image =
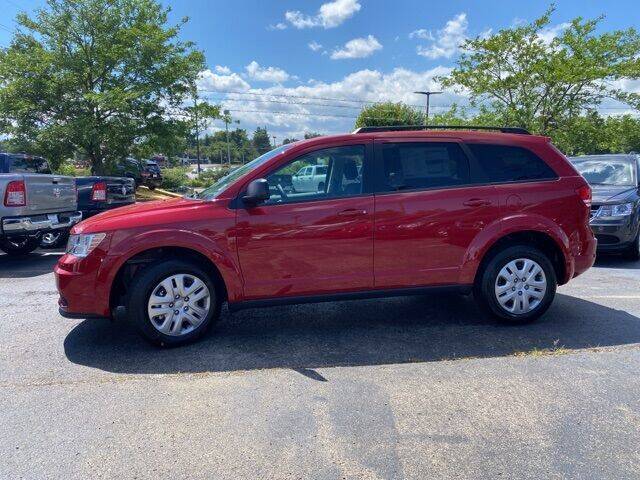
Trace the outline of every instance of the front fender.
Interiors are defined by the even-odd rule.
[[[132,257],[146,250],[163,247],[177,247],[192,250],[208,258],[217,268],[221,275],[226,287],[229,300],[234,301],[242,298],[242,290],[240,270],[235,253],[235,240],[221,233],[210,236],[211,232],[205,235],[196,231],[164,228],[138,232],[125,238],[119,238],[118,232],[113,233],[115,237],[111,242],[109,253],[104,259],[98,271],[96,283],[111,294],[111,289],[118,270]]]
[[[483,258],[496,242],[508,235],[520,232],[536,232],[546,234],[555,242],[561,251],[564,258],[566,275],[564,279],[559,279],[560,283],[564,283],[573,276],[574,268],[573,257],[571,253],[571,241],[561,227],[546,217],[537,214],[519,213],[506,217],[487,226],[473,239],[464,256],[460,273],[460,283],[467,284],[474,283],[477,272]]]

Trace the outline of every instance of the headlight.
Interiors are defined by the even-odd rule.
[[[67,246],[66,253],[68,253],[78,257],[84,258],[102,242],[106,235],[105,233],[96,233],[94,234],[90,234],[70,235]]]
[[[599,217],[619,217],[628,216],[633,213],[634,203],[623,203],[625,204],[605,205],[601,206],[596,216]]]

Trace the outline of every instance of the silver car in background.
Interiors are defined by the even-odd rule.
[[[77,199],[75,178],[51,174],[48,164],[43,158],[20,154],[0,153],[0,237],[0,249],[10,255],[23,255],[31,252],[39,246],[42,235],[48,232],[68,229],[81,220],[82,215],[77,209]]]

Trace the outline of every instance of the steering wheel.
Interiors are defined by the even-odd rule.
[[[277,185],[277,189],[282,199],[282,200],[286,200],[288,197],[281,184],[279,182]]]

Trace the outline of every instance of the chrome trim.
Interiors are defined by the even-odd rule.
[[[68,214],[68,221],[53,223],[50,219],[36,220],[35,221],[29,216],[10,218],[6,218],[2,220],[2,228],[5,233],[26,233],[47,230],[53,230],[71,227],[82,220],[82,213],[78,211]],[[58,219],[60,221],[60,215],[67,216],[65,211],[64,213],[57,213]],[[36,216],[42,216],[40,214]]]

